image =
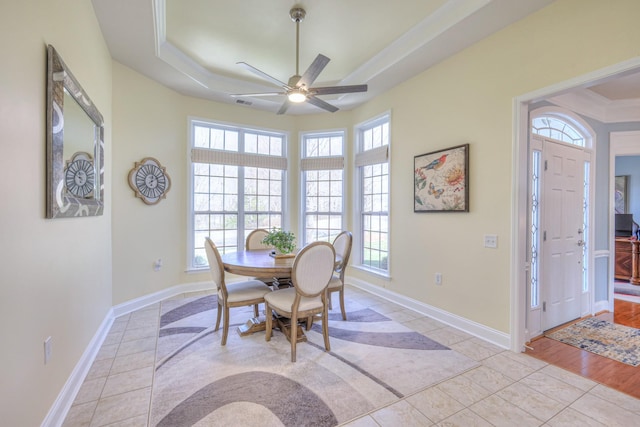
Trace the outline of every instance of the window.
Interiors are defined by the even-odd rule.
[[[359,255],[361,265],[376,271],[387,273],[389,268],[388,262],[389,248],[389,144],[390,135],[388,114],[357,127],[356,131],[358,146],[355,162],[357,170],[358,200],[356,224],[359,235],[358,240],[360,244]]]
[[[189,264],[191,268],[201,268],[207,265],[204,243],[205,237],[211,237],[221,253],[232,252],[243,247],[247,235],[256,228],[282,227],[283,217],[285,174],[287,167],[285,134],[231,126],[192,120],[190,124],[191,136],[191,169],[192,197],[190,221]]]
[[[332,242],[337,235],[343,230],[344,196],[343,178],[344,172],[344,131],[324,133],[304,134],[302,138],[302,160],[301,164],[303,197],[301,201],[303,216],[303,245],[319,240]]]
[[[532,132],[539,135],[552,138],[557,140],[584,147],[585,145],[585,139],[580,132],[564,120],[550,115],[546,115],[544,116],[537,117],[532,120]]]

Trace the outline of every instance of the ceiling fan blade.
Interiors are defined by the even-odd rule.
[[[318,87],[309,89],[309,92],[314,95],[318,95],[339,94],[347,93],[366,92],[368,89],[368,85],[364,84],[359,85],[348,85],[344,86],[322,87]]]
[[[228,96],[235,97],[252,97],[271,96],[286,95],[286,92],[265,92],[261,93],[249,93],[235,94],[231,94]]]
[[[238,62],[237,64],[259,76],[268,81],[278,86],[288,89],[291,88],[287,84],[273,77],[254,67],[245,62]]]
[[[285,113],[291,104],[291,102],[287,99],[285,101],[277,112],[278,115],[281,115]]]
[[[305,86],[308,88],[310,87],[319,75],[326,66],[330,60],[329,58],[321,54],[319,54],[312,63],[299,80],[296,85],[298,87]]]
[[[308,96],[307,98],[307,102],[318,107],[330,112],[333,112],[338,111],[338,108],[314,96]]]

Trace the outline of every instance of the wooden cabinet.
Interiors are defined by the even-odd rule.
[[[640,277],[639,273],[640,265],[640,241],[627,238],[615,238],[615,268],[614,277],[618,280],[625,280],[635,285],[640,285]]]

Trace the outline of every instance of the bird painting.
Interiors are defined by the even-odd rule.
[[[430,169],[436,170],[440,169],[444,164],[448,155],[449,154],[445,154],[434,160],[432,162],[425,166],[420,169],[427,170],[432,170]]]

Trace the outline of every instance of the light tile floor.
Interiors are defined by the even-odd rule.
[[[345,293],[348,311],[350,305],[367,306],[481,363],[478,367],[406,397],[392,404],[345,423],[348,427],[425,426],[553,426],[640,426],[640,400],[614,390],[526,355],[508,351],[430,318],[349,286]],[[116,319],[91,368],[64,422],[65,427],[90,426],[147,426],[150,407],[156,344],[159,326],[159,304],[155,304]],[[199,294],[190,293],[175,298],[193,297]],[[339,310],[336,296],[333,311]]]

